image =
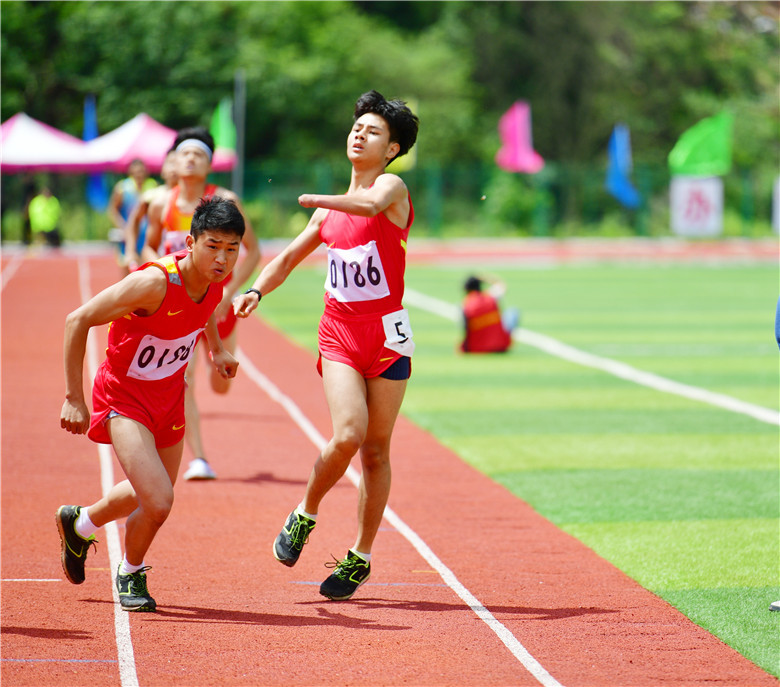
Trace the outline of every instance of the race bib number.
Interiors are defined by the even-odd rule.
[[[198,336],[203,329],[199,329],[181,338],[170,340],[165,340],[149,335],[144,336],[140,342],[127,373],[128,377],[146,381],[160,380],[171,376],[188,363],[194,349]]]
[[[404,309],[383,316],[382,320],[386,339],[384,345],[387,348],[405,356],[411,357],[414,351],[415,347],[408,311]]]
[[[375,240],[367,244],[348,249],[328,248],[328,271],[325,282],[325,290],[339,302],[369,301],[383,298],[391,295]]]

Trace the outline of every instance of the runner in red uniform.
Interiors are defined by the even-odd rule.
[[[355,544],[320,587],[320,594],[334,600],[347,600],[370,576],[371,549],[389,496],[391,476],[389,448],[392,432],[411,371],[411,357],[414,347],[408,314],[402,307],[406,244],[414,213],[407,189],[400,177],[384,172],[388,162],[409,151],[417,139],[418,119],[401,100],[389,101],[374,90],[362,95],[355,105],[354,124],[347,141],[347,155],[352,165],[351,183],[345,196],[301,195],[299,205],[316,209],[305,229],[282,253],[265,267],[250,289],[234,301],[238,317],[247,317],[262,297],[280,285],[297,265],[323,241],[328,247],[328,267],[325,284],[325,309],[319,328],[320,371],[335,433],[314,464],[303,501],[289,516],[274,544],[274,556],[287,567],[295,564],[315,524],[321,500],[345,472],[353,456],[359,451],[362,467],[358,509],[358,531]]]
[[[169,514],[173,500],[173,489],[182,454],[184,430],[184,373],[199,336],[204,332],[219,375],[234,377],[238,362],[224,347],[217,333],[214,311],[222,296],[221,283],[235,266],[245,225],[241,213],[232,201],[216,198],[202,203],[196,211],[185,251],[148,264],[98,294],[67,317],[65,335],[66,398],[61,411],[61,427],[74,434],[86,433],[94,442],[111,443],[127,478],[89,508],[62,505],[55,515],[62,544],[62,565],[68,579],[75,584],[83,583],[86,554],[99,526],[127,516],[124,559],[117,570],[116,582],[122,608],[131,611],[154,611],[157,605],[147,590],[144,557],[156,533]],[[83,362],[89,329],[110,322],[107,355],[95,376],[91,422],[83,391]]]
[[[148,213],[149,223],[143,256],[148,260],[156,259],[158,252],[168,253],[180,250],[189,231],[193,212],[201,198],[208,198],[216,195],[234,201],[244,216],[247,229],[242,240],[242,256],[234,271],[235,279],[225,279],[223,297],[215,312],[220,335],[227,350],[234,354],[237,347],[236,319],[232,306],[235,289],[251,278],[260,260],[259,244],[236,194],[229,190],[207,182],[214,150],[214,139],[202,126],[179,130],[173,145],[177,158],[178,186],[151,202]],[[186,441],[194,456],[183,476],[185,480],[196,479],[213,479],[217,476],[207,460],[200,428],[200,418],[195,395],[195,380],[198,363],[197,356],[193,356],[187,374],[188,385],[185,394],[185,408],[187,420]],[[212,371],[210,381],[212,389],[219,394],[228,393],[231,380],[223,378]]]

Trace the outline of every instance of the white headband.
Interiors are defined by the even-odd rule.
[[[202,141],[198,139],[189,138],[181,142],[176,148],[176,152],[180,152],[185,146],[193,145],[201,150],[207,154],[209,161],[213,160],[212,159],[212,152],[208,145]]]

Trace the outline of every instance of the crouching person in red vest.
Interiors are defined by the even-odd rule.
[[[463,352],[470,353],[506,352],[512,344],[512,332],[519,322],[519,312],[515,309],[508,309],[502,318],[499,301],[505,292],[505,285],[500,280],[469,276],[464,285],[466,294],[463,304],[465,331],[465,337],[460,347]],[[490,282],[488,288],[483,292],[483,286],[486,281]]]

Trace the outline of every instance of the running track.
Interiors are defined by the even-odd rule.
[[[84,287],[94,294],[117,278],[117,268],[108,255],[42,254],[3,256],[2,347],[2,681],[4,685],[247,685],[519,685],[616,686],[777,685],[777,681],[547,521],[501,487],[473,470],[424,432],[400,417],[394,437],[392,511],[377,539],[373,577],[349,603],[327,602],[316,592],[331,554],[341,556],[354,538],[355,487],[345,478],[325,499],[318,527],[297,567],[288,570],[273,559],[269,547],[285,517],[300,498],[320,439],[329,435],[330,426],[313,356],[255,318],[241,323],[240,343],[245,363],[228,397],[213,396],[201,371],[198,388],[206,445],[221,479],[212,483],[179,483],[174,511],[149,552],[149,584],[161,611],[138,616],[115,612],[106,532],[99,532],[99,551],[88,559],[86,583],[76,587],[63,580],[54,514],[60,503],[90,503],[101,495],[101,471],[97,445],[58,428],[63,389],[62,333],[65,314],[79,305]],[[99,332],[97,350],[104,348],[106,332]],[[129,622],[129,640],[120,627]]]

